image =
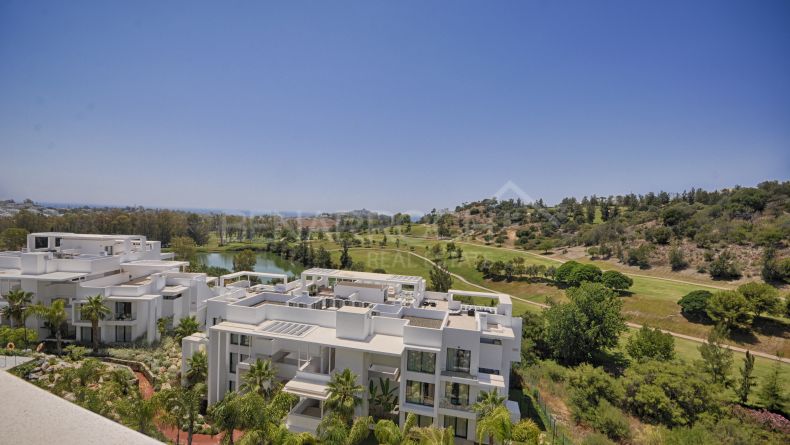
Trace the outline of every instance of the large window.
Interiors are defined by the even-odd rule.
[[[436,354],[431,352],[415,351],[409,350],[407,354],[407,371],[426,373],[434,374],[435,370]]]
[[[447,348],[447,359],[446,368],[448,371],[468,373],[470,372],[471,356],[471,351],[461,349]]]
[[[469,385],[456,383],[446,382],[445,385],[445,398],[450,405],[463,406],[468,405],[469,399]]]
[[[238,345],[239,343],[239,335],[237,334],[231,333],[230,338],[230,344],[234,345]]]
[[[406,398],[408,403],[417,404],[427,406],[434,406],[434,402],[435,384],[415,381],[407,381]]]
[[[238,361],[238,354],[234,353],[230,353],[229,356],[229,371],[231,374],[235,374]]]
[[[132,320],[132,302],[115,302],[115,314],[116,320]]]
[[[37,249],[45,249],[49,247],[49,241],[47,237],[35,237],[34,244],[34,248]]]
[[[250,337],[246,335],[241,335],[240,338],[240,344],[243,346],[249,346],[250,344]]]
[[[132,326],[115,326],[115,341],[121,343],[132,342]]]
[[[420,427],[429,427],[433,425],[433,417],[429,416],[421,415],[416,415],[417,426]]]
[[[468,420],[463,418],[456,417],[450,416],[444,416],[444,428],[452,427],[454,431],[454,436],[461,438],[466,438],[467,434]]]

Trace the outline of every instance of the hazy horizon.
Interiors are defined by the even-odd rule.
[[[39,201],[170,208],[247,209],[251,211],[331,211],[361,209],[424,212],[494,196],[510,182],[531,198],[555,203],[563,197],[728,188],[790,178],[790,2],[773,0],[757,3],[735,0],[642,4],[615,0],[602,2],[429,2],[257,3],[146,2],[122,3],[91,1],[47,4],[13,1],[0,3],[0,127],[0,196]]]

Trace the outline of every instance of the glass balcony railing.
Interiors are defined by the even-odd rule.
[[[471,405],[467,400],[463,400],[459,398],[450,396],[444,396],[440,401],[440,407],[447,409],[452,409],[470,412],[473,411],[472,403]]]

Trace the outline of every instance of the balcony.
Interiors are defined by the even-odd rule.
[[[322,403],[318,400],[307,398],[302,398],[288,414],[286,418],[286,425],[289,430],[293,432],[306,432],[315,433],[320,423],[322,416]]]
[[[446,396],[439,400],[439,404],[440,408],[447,409],[463,411],[468,412],[474,412],[473,405],[466,401],[461,400],[456,397],[450,397]]]
[[[477,376],[469,372],[469,370],[458,369],[456,370],[442,370],[441,373],[442,376],[449,377],[465,379],[473,380],[477,380]]]

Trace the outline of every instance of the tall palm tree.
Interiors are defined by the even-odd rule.
[[[329,396],[325,403],[326,407],[343,419],[348,424],[353,416],[355,409],[362,401],[360,394],[365,389],[357,383],[357,377],[350,369],[346,368],[342,372],[334,374],[327,385]]]
[[[499,407],[504,407],[505,397],[498,394],[498,391],[495,387],[491,392],[481,391],[478,395],[477,400],[472,407],[477,414],[478,421],[492,412]],[[489,445],[493,445],[493,436],[489,434]]]
[[[98,354],[99,344],[99,321],[104,319],[112,312],[108,307],[104,305],[105,299],[101,294],[95,295],[97,296],[88,297],[87,301],[83,303],[80,310],[83,318],[91,321],[93,352]]]
[[[55,333],[58,356],[62,354],[62,325],[68,320],[68,315],[65,309],[65,301],[60,299],[52,301],[49,307],[39,304],[33,306],[29,309],[31,313],[45,321]]]
[[[0,312],[2,316],[10,319],[16,327],[25,327],[25,322],[30,313],[30,306],[32,301],[33,293],[24,291],[20,289],[15,289],[7,294],[5,298],[8,304],[1,309]],[[27,329],[24,332],[24,339],[26,345],[27,343]]]
[[[243,377],[243,382],[240,388],[245,392],[254,392],[259,394],[265,398],[268,398],[274,385],[274,381],[276,377],[276,369],[272,364],[271,360],[265,360],[258,359],[251,365],[249,371]]]
[[[388,419],[379,420],[376,424],[374,430],[374,434],[379,444],[386,445],[407,445],[410,441],[410,434],[417,421],[417,416],[413,413],[408,413],[402,427],[398,427],[396,423]]]
[[[176,430],[176,445],[180,445],[180,435],[185,417],[181,401],[181,393],[185,389],[179,385],[175,387],[157,392],[154,396],[157,400],[158,405],[162,408],[158,419],[161,424],[174,427]]]
[[[495,440],[500,443],[506,445],[510,444],[513,440],[514,426],[510,417],[510,411],[503,405],[489,412],[482,417],[478,419],[477,423],[476,434],[479,442],[482,442],[483,436],[488,435],[489,439],[489,445],[493,445]]]
[[[203,399],[206,392],[206,385],[202,383],[199,383],[191,388],[180,391],[179,396],[179,405],[184,414],[187,426],[187,444],[192,445],[194,430],[194,426],[200,413],[200,410]]]
[[[197,351],[187,360],[188,370],[186,371],[187,385],[191,387],[198,383],[202,383],[206,382],[208,375],[208,358],[206,352],[202,351]]]
[[[359,417],[355,418],[350,428],[344,418],[335,413],[331,413],[322,419],[317,430],[317,435],[320,442],[325,445],[357,445],[366,439],[370,432],[369,426],[373,423],[372,417]]]
[[[428,427],[423,427],[412,429],[413,433],[420,445],[454,445],[454,431],[452,427],[440,428],[430,426]]]
[[[174,330],[174,337],[180,346],[182,339],[200,331],[200,325],[194,316],[190,316],[181,319],[178,324]]]
[[[248,398],[250,409],[254,414],[249,425],[245,425],[245,433],[239,441],[237,445],[269,445],[282,443],[287,445],[303,443],[312,443],[309,439],[313,435],[304,435],[300,437],[294,437],[284,434],[281,430],[284,425],[282,421],[288,413],[293,403],[298,399],[294,396],[284,392],[277,392],[269,401],[256,392],[247,392],[243,397]],[[275,436],[278,441],[274,441]]]

